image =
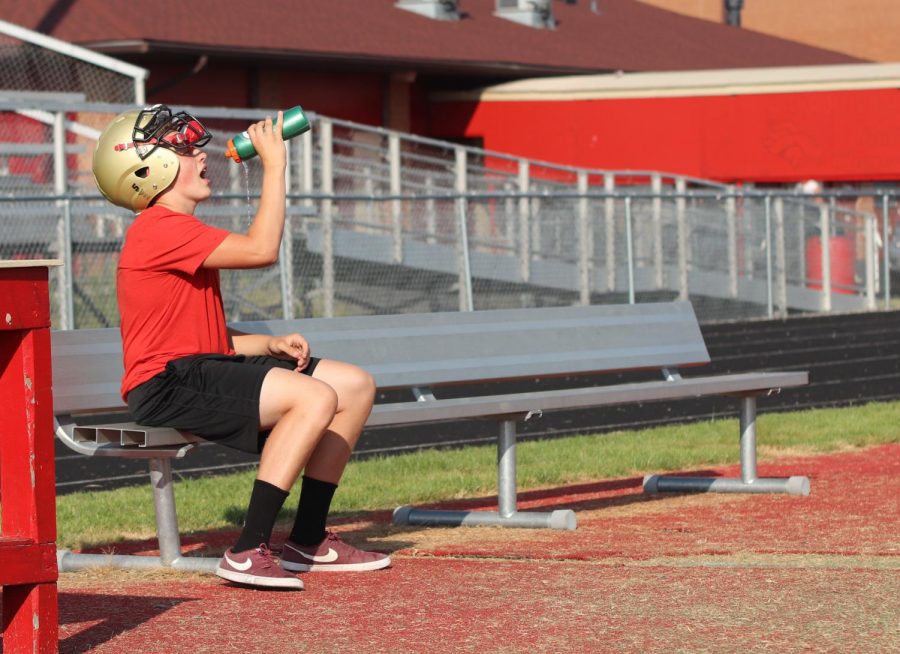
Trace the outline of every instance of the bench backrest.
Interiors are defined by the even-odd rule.
[[[372,373],[379,388],[427,387],[448,384],[632,370],[669,368],[702,365],[710,361],[692,306],[687,301],[628,305],[579,306],[466,312],[343,317],[326,319],[282,320],[236,323],[233,327],[251,333],[283,334],[298,331],[308,339],[313,355],[356,363]],[[117,390],[122,372],[119,334],[116,329],[62,331],[53,333],[54,399],[57,413],[123,406]]]

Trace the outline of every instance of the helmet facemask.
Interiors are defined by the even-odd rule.
[[[137,117],[132,135],[132,139],[138,155],[141,159],[146,159],[160,146],[181,154],[190,154],[193,148],[200,148],[208,143],[212,135],[198,119],[184,111],[175,113],[166,105],[157,104],[140,112]]]

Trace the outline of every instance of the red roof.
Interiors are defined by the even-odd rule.
[[[109,54],[175,52],[246,57],[273,56],[284,61],[334,63],[392,68],[499,74],[520,78],[538,74],[613,71],[662,71],[854,63],[861,59],[742,29],[684,16],[633,0],[580,0],[574,5],[556,0],[553,7],[558,23],[556,30],[533,29],[493,16],[495,0],[459,0],[464,17],[458,21],[437,21],[394,7],[394,0],[181,0],[154,0],[145,3],[132,0],[30,0],[0,3],[0,19]]]

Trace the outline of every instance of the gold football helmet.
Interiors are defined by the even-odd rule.
[[[201,147],[210,141],[211,135],[197,119],[185,112],[174,113],[166,105],[155,105],[143,110],[130,110],[119,115],[101,132],[93,157],[92,169],[95,181],[102,194],[112,203],[136,212],[144,209],[175,181],[180,167],[178,153],[189,153],[193,147]]]

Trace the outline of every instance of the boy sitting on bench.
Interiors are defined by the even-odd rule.
[[[93,159],[94,178],[103,195],[115,204],[139,213],[127,232],[118,265],[117,286],[125,369],[121,391],[135,420],[143,425],[176,428],[236,449],[261,455],[242,533],[220,561],[216,573],[229,581],[261,587],[304,588],[297,571],[362,571],[390,566],[388,555],[356,549],[325,528],[331,500],[373,404],[375,388],[371,375],[354,365],[312,356],[306,340],[298,333],[281,336],[246,334],[227,328],[219,283],[219,269],[249,269],[272,265],[277,259],[284,227],[286,150],[281,132],[282,113],[251,125],[247,131],[263,165],[262,192],[256,215],[245,235],[204,224],[193,215],[197,205],[212,195],[203,148],[212,136],[198,120],[186,112],[174,113],[165,104],[119,114],[101,133]],[[277,562],[268,548],[276,516],[301,472],[303,477],[295,524]]]

